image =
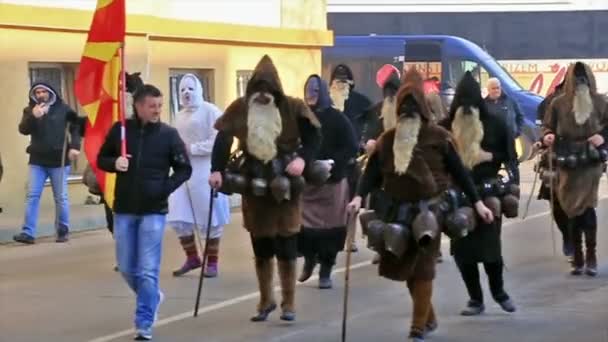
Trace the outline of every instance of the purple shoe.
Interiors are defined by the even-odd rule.
[[[173,274],[174,277],[178,277],[184,275],[189,272],[193,270],[197,269],[201,267],[201,263],[200,259],[197,257],[195,258],[188,258],[184,264],[180,269],[174,271]]]
[[[218,264],[216,263],[209,263],[206,267],[204,274],[204,277],[209,278],[214,278],[218,276]]]

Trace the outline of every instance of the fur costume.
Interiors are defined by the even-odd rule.
[[[301,142],[298,122],[300,118],[307,120],[315,127],[320,127],[318,120],[302,100],[285,95],[276,69],[269,56],[264,56],[255,69],[252,77],[247,86],[246,95],[232,102],[215,124],[215,128],[237,138],[239,142],[239,150],[248,151],[248,109],[251,96],[256,93],[256,88],[261,82],[265,82],[270,88],[279,109],[281,120],[281,129],[276,142],[277,151],[291,153],[297,151]],[[278,204],[271,196],[257,197],[245,193],[242,197],[242,209],[245,227],[254,237],[272,237],[278,235],[286,236],[299,232],[301,211],[299,197]]]

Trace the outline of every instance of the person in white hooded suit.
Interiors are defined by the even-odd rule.
[[[201,263],[194,234],[194,226],[198,226],[202,239],[206,236],[207,223],[209,214],[210,188],[208,182],[211,166],[211,154],[217,131],[213,128],[214,123],[222,114],[219,108],[203,99],[203,91],[201,83],[195,75],[187,74],[182,77],[179,87],[181,109],[176,115],[174,124],[184,142],[189,153],[193,170],[190,180],[178,188],[169,198],[168,224],[174,228],[187,257],[183,267],[173,272],[173,276],[180,276],[201,267]],[[207,277],[216,277],[218,273],[219,247],[224,225],[228,224],[230,220],[230,209],[228,197],[220,193],[214,200],[209,245],[207,266],[203,273]]]

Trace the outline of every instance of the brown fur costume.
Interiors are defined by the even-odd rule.
[[[557,136],[563,137],[570,141],[583,142],[595,134],[599,134],[608,124],[608,105],[603,97],[597,93],[596,83],[593,73],[588,65],[581,63],[584,67],[589,83],[590,94],[593,104],[593,110],[588,120],[583,125],[577,125],[573,111],[573,106],[576,87],[575,64],[570,65],[566,76],[563,93],[553,100],[545,117],[543,134],[553,133]],[[581,167],[574,169],[568,169],[562,168],[558,169],[558,177],[556,187],[557,198],[567,216],[571,218],[576,217],[584,213],[587,208],[597,207],[599,182],[602,174],[602,165],[598,164],[593,166]]]
[[[225,132],[239,139],[239,149],[247,151],[247,126],[248,100],[256,91],[255,87],[261,81],[267,82],[272,90],[272,94],[277,101],[282,121],[282,131],[276,141],[278,150],[287,153],[294,152],[298,149],[300,142],[300,135],[298,127],[298,117],[303,117],[307,119],[316,127],[320,127],[320,123],[302,100],[285,95],[276,69],[271,59],[266,55],[261,60],[256,67],[247,87],[246,96],[235,100],[225,111],[223,116],[219,118],[215,124],[215,128],[219,131]],[[299,197],[278,204],[270,195],[263,197],[257,197],[250,195],[242,195],[242,208],[245,228],[255,237],[273,237],[277,235],[287,236],[299,232],[301,211]]]
[[[379,139],[375,153],[379,156],[383,177],[383,188],[394,199],[404,201],[416,201],[434,198],[446,190],[451,182],[451,178],[444,163],[444,151],[447,151],[451,138],[448,131],[430,122],[430,113],[421,89],[411,83],[406,83],[400,89],[397,96],[398,109],[408,95],[412,95],[420,107],[422,123],[418,137],[418,142],[414,150],[412,159],[406,173],[398,176],[394,171],[393,152],[393,145],[395,137],[395,129],[388,130]],[[382,253],[379,270],[381,276],[398,281],[402,281],[414,279],[421,280],[432,280],[435,276],[435,269],[436,259],[440,244],[440,239],[436,238],[427,250],[423,251],[414,247],[409,249],[403,257],[398,259],[387,252]],[[412,242],[409,246],[416,246]]]

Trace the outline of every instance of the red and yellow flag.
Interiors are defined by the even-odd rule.
[[[75,83],[75,93],[88,118],[86,125],[84,147],[86,156],[93,170],[108,205],[112,206],[114,198],[115,175],[106,173],[98,169],[96,161],[100,149],[108,132],[114,123],[120,120],[124,115],[120,110],[120,102],[123,98],[124,88],[120,83],[121,73],[123,69],[121,58],[121,50],[124,44],[126,20],[125,0],[98,0],[81,61]]]

